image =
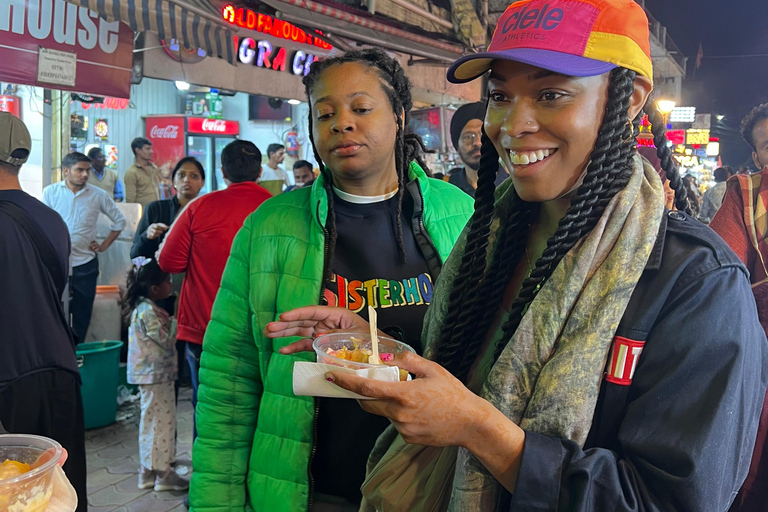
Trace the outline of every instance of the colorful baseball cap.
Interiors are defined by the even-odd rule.
[[[451,65],[448,71],[448,81],[455,83],[463,83],[473,80],[488,71],[495,59],[512,60],[571,76],[593,76],[605,73],[618,66],[625,67],[653,80],[653,71],[650,53],[649,24],[644,9],[633,0],[522,0],[511,4],[500,17],[488,51],[464,56]]]

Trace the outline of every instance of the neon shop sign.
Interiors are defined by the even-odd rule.
[[[311,65],[316,58],[314,55],[301,51],[296,51],[290,60],[288,58],[288,53],[285,48],[279,47],[273,47],[271,43],[267,41],[257,41],[251,38],[243,38],[240,42],[237,57],[239,61],[244,64],[252,64],[257,66],[280,71],[285,71],[287,67],[291,73],[295,75],[304,76],[308,74]]]
[[[224,20],[239,27],[259,32],[283,39],[320,48],[326,50],[332,50],[333,46],[320,39],[289,23],[272,17],[262,13],[258,13],[246,8],[237,8],[231,5],[226,5],[221,12]]]

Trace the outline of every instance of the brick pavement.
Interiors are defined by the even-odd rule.
[[[88,474],[87,480],[89,512],[186,512],[183,502],[185,492],[157,492],[138,489],[137,484],[139,463],[138,444],[138,427],[140,415],[137,399],[134,403],[125,403],[118,411],[118,420],[115,424],[99,429],[86,431],[86,443]],[[191,468],[192,412],[190,388],[182,388],[179,398],[177,418],[178,428],[177,459],[181,466],[177,469],[180,474]]]

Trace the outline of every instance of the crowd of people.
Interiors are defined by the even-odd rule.
[[[408,79],[398,61],[377,49],[356,50],[314,63],[303,81],[309,103],[309,134],[319,172],[305,159],[293,163],[293,181],[282,167],[285,146],[269,144],[265,157],[251,141],[236,140],[225,147],[220,158],[226,189],[202,195],[206,170],[194,157],[181,158],[168,177],[174,192],[164,192],[148,139],[133,140],[134,162],[121,184],[97,150],[65,156],[61,181],[45,188],[42,204],[21,191],[17,173],[34,148],[21,120],[0,112],[0,269],[0,328],[7,339],[0,360],[0,421],[8,431],[52,436],[70,452],[64,468],[86,511],[83,418],[75,346],[87,333],[98,273],[98,259],[126,226],[115,199],[141,203],[145,209],[135,236],[122,304],[128,330],[128,381],[139,386],[140,407],[138,487],[158,491],[189,489],[189,509],[286,512],[560,510],[762,510],[768,497],[765,479],[768,424],[768,266],[768,104],[756,107],[743,122],[742,133],[761,172],[742,175],[725,166],[714,171],[716,184],[699,199],[695,182],[680,174],[672,158],[661,114],[652,106],[653,74],[646,14],[635,2],[573,0],[573,9],[589,9],[597,23],[570,25],[570,38],[592,42],[587,47],[569,48],[555,38],[511,37],[497,30],[487,51],[462,57],[447,70],[450,83],[467,83],[489,73],[487,102],[466,104],[454,114],[449,134],[463,164],[443,177],[433,177],[421,157],[423,143],[406,129],[413,102]],[[370,333],[368,306],[375,308],[379,332],[414,348],[391,362],[412,375],[407,382],[381,382],[334,370],[323,375],[330,383],[370,399],[359,401],[294,395],[293,363],[314,360],[312,340],[331,331]],[[195,422],[192,481],[176,474],[176,407],[180,369],[190,370]],[[526,8],[546,9],[545,0],[510,5],[498,23],[501,28],[527,17]],[[638,124],[646,113],[653,127],[655,155],[637,151]],[[96,217],[103,212],[113,221],[105,241],[95,242]],[[71,329],[60,298],[70,283]]]

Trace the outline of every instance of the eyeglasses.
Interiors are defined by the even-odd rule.
[[[475,142],[481,139],[481,133],[477,132],[467,132],[460,137],[460,142],[465,145],[474,145]]]

